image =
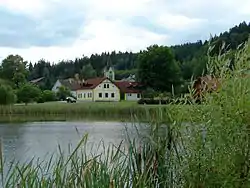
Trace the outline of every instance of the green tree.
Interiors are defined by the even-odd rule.
[[[71,96],[71,92],[70,91],[67,87],[62,86],[60,87],[59,88],[56,94],[59,100],[64,100],[67,98],[65,97]]]
[[[20,84],[25,82],[28,74],[28,70],[27,72],[26,67],[27,62],[23,60],[23,59],[21,56],[17,55],[10,55],[2,61],[1,70],[1,77],[4,79],[11,81],[15,83],[16,87],[19,87]]]
[[[95,70],[90,63],[82,67],[81,71],[80,72],[80,76],[79,74],[80,78],[82,78],[87,79],[96,77],[97,75],[96,71]]]
[[[165,91],[169,91],[169,93],[172,89],[172,85],[176,86],[181,83],[180,82],[181,73],[180,75],[180,69],[177,63],[174,59],[174,57],[169,47],[154,45],[149,47],[138,56],[138,77],[140,81],[148,87],[150,87],[157,91],[163,92]]]
[[[54,100],[56,100],[56,95],[53,91],[49,90],[44,90],[42,93],[42,97],[44,102],[56,101]]]
[[[6,85],[0,84],[0,104],[2,105],[13,104],[16,100],[16,96],[13,90],[10,86]]]
[[[17,93],[18,101],[21,102],[25,103],[26,105],[31,102],[37,101],[41,94],[41,91],[37,86],[27,83],[25,84],[24,84],[18,89]]]

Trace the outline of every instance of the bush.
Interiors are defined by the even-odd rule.
[[[71,96],[71,93],[69,89],[63,86],[59,87],[59,90],[57,92],[57,94],[56,94],[59,100],[66,100],[67,97]]]
[[[27,84],[29,83],[25,84],[18,90],[17,91],[17,95],[18,99],[20,102],[24,102],[26,104],[30,102],[33,102],[38,100],[41,95],[41,91],[38,87],[31,84]]]
[[[16,96],[13,90],[10,86],[6,85],[0,85],[0,104],[4,105],[11,104],[15,103],[16,99]]]
[[[56,94],[52,91],[48,90],[44,90],[42,93],[40,100],[40,101],[47,102],[56,101],[57,97],[56,99]]]
[[[43,97],[42,95],[37,99],[37,103],[42,103],[46,102]]]
[[[159,99],[146,98],[138,100],[138,102],[136,103],[141,104],[150,104],[154,105],[159,104],[169,104],[174,100],[170,99],[164,99],[166,100],[161,99],[163,100]]]

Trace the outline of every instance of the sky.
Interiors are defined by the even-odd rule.
[[[0,60],[6,57],[10,54],[18,54],[28,61],[35,62],[42,58],[55,63],[63,59],[74,59],[83,55],[88,56],[94,53],[110,52],[111,51],[131,51],[136,52],[154,44],[163,45],[171,45],[208,39],[210,35],[218,34],[227,30],[243,21],[249,22],[250,14],[250,0],[141,0],[21,0],[0,0]]]

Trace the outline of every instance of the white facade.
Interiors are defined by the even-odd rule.
[[[118,87],[110,81],[111,80],[106,79],[95,88],[93,92],[93,101],[120,101],[120,91]]]
[[[137,101],[141,99],[141,94],[139,93],[125,93],[125,100],[128,101]]]
[[[57,93],[60,87],[63,86],[62,84],[58,79],[52,88],[52,91],[56,93]],[[74,97],[76,97],[76,91],[70,91],[71,95]]]
[[[71,95],[74,97],[76,97],[76,91],[70,91]]]
[[[87,89],[89,90],[78,90],[76,93],[77,100],[82,101],[93,101],[93,90],[89,89],[91,90]]]
[[[58,79],[52,88],[52,91],[56,93],[58,91],[59,87],[63,86],[62,85],[60,81]]]

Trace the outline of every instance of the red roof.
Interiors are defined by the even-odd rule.
[[[96,87],[105,80],[109,78],[105,77],[101,77],[103,78],[96,78],[88,79],[83,83],[80,85],[79,89],[94,89]]]
[[[140,83],[136,82],[122,81],[116,81],[114,82],[109,79],[110,78],[104,77],[100,77],[102,78],[96,78],[88,79],[83,83],[80,85],[79,89],[83,89],[81,90],[88,89],[93,89],[95,88],[101,83],[105,80],[107,79],[113,83],[119,88],[122,93],[141,93],[141,91],[136,87],[140,86]]]
[[[113,83],[120,89],[122,93],[141,93],[141,91],[136,87],[140,86],[140,83],[138,82],[121,81],[117,81]]]

